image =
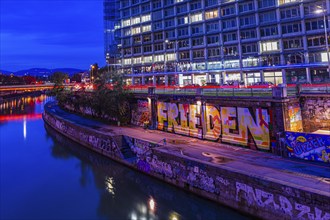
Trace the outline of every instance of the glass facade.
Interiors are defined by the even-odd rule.
[[[119,15],[117,30],[119,54],[118,64],[128,83],[137,84],[153,83],[153,85],[162,84],[168,85],[203,84],[214,81],[221,84],[226,84],[232,81],[239,81],[247,85],[262,81],[271,82],[275,84],[286,83],[318,83],[329,82],[327,51],[326,46],[330,39],[325,37],[330,30],[330,0],[151,0],[118,0],[119,6],[116,11]],[[104,9],[107,14],[110,9]],[[322,13],[316,13],[321,9]]]
[[[120,43],[120,14],[118,10],[120,6],[120,1],[118,0],[104,0],[103,4],[104,6],[104,50],[106,62],[109,64],[115,64],[118,58],[120,58],[120,54],[119,51],[118,46]]]

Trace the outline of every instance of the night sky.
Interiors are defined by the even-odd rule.
[[[104,57],[103,21],[103,0],[0,0],[0,7],[0,69],[3,70],[15,71],[33,67],[46,68],[71,68],[88,69],[90,65],[96,62],[101,66],[105,65]]]

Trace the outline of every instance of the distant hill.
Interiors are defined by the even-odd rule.
[[[0,70],[0,74],[8,75],[12,73],[13,73],[13,72],[5,70]]]
[[[29,75],[32,76],[36,76],[51,75],[52,71],[52,70],[44,68],[32,68],[30,69],[22,70],[15,72],[14,71],[14,75],[19,76]]]
[[[52,69],[53,74],[55,72],[63,72],[69,74],[70,76],[75,74],[76,73],[85,72],[86,70],[77,69],[73,68],[55,68],[57,69]]]
[[[32,76],[42,76],[46,75],[47,76],[51,75],[55,72],[61,72],[66,73],[70,76],[74,75],[75,73],[84,72],[84,70],[72,68],[58,68],[54,69],[40,68],[32,68],[30,69],[22,70],[14,72],[5,70],[0,70],[0,73],[7,75],[14,73],[14,75],[19,76],[29,75]]]

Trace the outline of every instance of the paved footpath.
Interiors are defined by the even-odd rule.
[[[55,114],[75,124],[97,130],[103,133],[122,135],[126,135],[132,137],[160,144],[159,150],[166,151],[175,154],[179,154],[205,162],[234,171],[238,171],[250,175],[293,186],[300,188],[304,188],[319,193],[324,194],[330,197],[330,163],[318,163],[310,161],[296,160],[277,156],[270,153],[252,150],[237,146],[233,146],[226,144],[206,141],[156,130],[148,130],[138,127],[120,127],[108,125],[99,121],[90,119],[64,111],[57,106],[48,104],[48,105]],[[162,141],[166,138],[166,144]]]

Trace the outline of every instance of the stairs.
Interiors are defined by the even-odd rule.
[[[121,135],[122,136],[118,136],[114,137],[114,141],[116,142],[118,147],[119,147],[120,151],[123,156],[123,159],[131,163],[135,163],[137,158],[135,153],[132,151],[130,145],[131,147],[132,143],[130,143],[129,139]]]

